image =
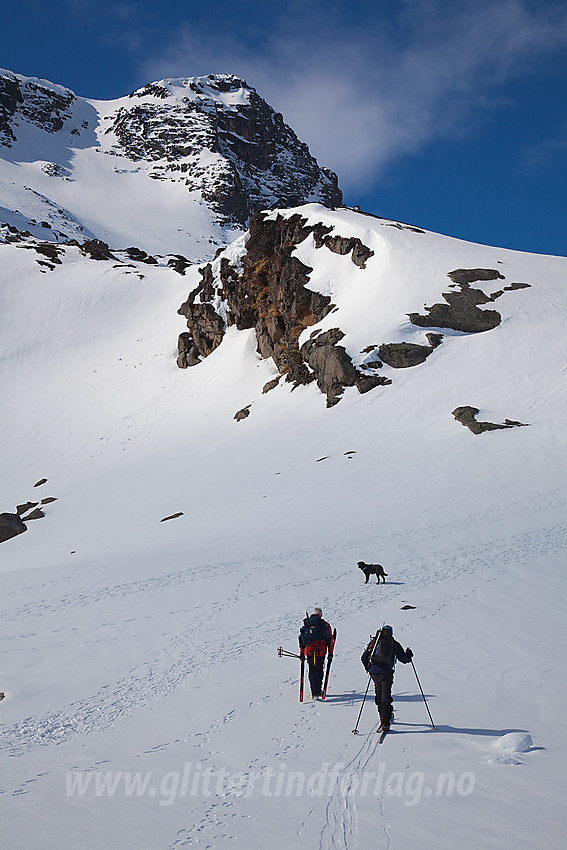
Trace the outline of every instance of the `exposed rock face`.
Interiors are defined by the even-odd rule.
[[[301,356],[315,373],[318,387],[327,397],[327,407],[332,406],[338,402],[345,388],[356,385],[358,374],[345,348],[337,344],[345,335],[339,328],[334,328],[311,339],[301,346]]]
[[[305,329],[321,321],[334,307],[329,298],[309,288],[309,276],[312,270],[293,255],[294,248],[312,234],[316,248],[325,248],[343,255],[350,254],[353,262],[362,270],[373,252],[357,238],[331,234],[332,228],[319,223],[311,226],[299,215],[269,217],[263,212],[252,216],[245,250],[240,259],[240,269],[233,268],[226,256],[200,270],[202,281],[177,312],[186,317],[189,332],[181,334],[178,341],[178,365],[183,368],[196,364],[222,342],[225,325],[234,325],[240,330],[254,328],[256,335],[258,352],[265,358],[272,357],[282,376],[296,385],[316,381],[321,391],[326,394],[328,407],[336,404],[347,386],[356,386],[361,393],[391,382],[388,378],[358,371],[344,347],[338,344],[345,334],[337,327],[322,333],[316,332],[299,348],[298,339]],[[265,391],[277,385],[277,379],[266,386]]]
[[[476,418],[480,410],[471,406],[461,406],[452,411],[452,415],[462,424],[470,429],[472,433],[478,435],[488,431],[507,429],[515,427],[526,427],[526,423],[505,419],[504,424],[499,424],[483,421],[477,421]]]
[[[153,164],[151,176],[157,179],[183,179],[188,189],[200,191],[206,203],[227,219],[244,224],[252,212],[273,206],[292,207],[310,200],[317,200],[329,206],[338,206],[343,202],[335,173],[319,167],[306,146],[285,123],[281,114],[277,113],[244,81],[232,75],[210,75],[179,80],[166,80],[143,87],[130,95],[131,105],[119,107],[111,117],[106,133],[115,135],[116,145],[110,150],[136,161],[144,160]]]
[[[0,76],[0,145],[11,147],[17,138],[16,131],[21,122],[29,123],[50,133],[55,133],[63,128],[64,124],[71,117],[71,108],[76,98],[73,92],[60,86],[55,86],[30,78],[23,78],[9,72],[3,72]]]
[[[193,304],[188,301],[180,309],[187,319],[187,324],[191,329],[191,333],[184,333],[179,336],[178,345],[178,365],[183,368],[197,364],[203,358],[208,356],[222,341],[224,334],[224,323],[222,318],[215,310],[212,304],[206,303]]]
[[[255,328],[259,352],[265,357],[272,357],[281,372],[295,382],[306,383],[312,380],[300,354],[297,340],[303,330],[323,318],[331,308],[329,298],[306,288],[311,270],[291,254],[293,250],[312,230],[298,214],[284,220],[280,215],[274,221],[261,214],[255,214],[251,220],[248,240],[240,274],[233,269],[225,258],[221,260],[218,281],[214,280],[211,263],[201,270],[202,282],[178,311],[187,318],[190,338],[185,335],[180,345],[191,354],[183,356],[187,365],[192,365],[199,356],[207,356],[222,340],[224,332],[224,320],[212,303],[225,302],[226,324],[235,325],[239,330]]]
[[[391,384],[391,380],[381,375],[369,374],[363,374],[355,368],[349,355],[343,346],[337,344],[345,335],[339,328],[333,328],[326,332],[311,338],[300,347],[301,355],[315,374],[318,387],[327,397],[327,407],[331,407],[338,403],[346,387],[355,386],[361,394],[368,392],[377,386]]]
[[[4,513],[0,513],[0,542],[4,542],[28,530],[27,527],[18,514]]]
[[[14,115],[19,104],[23,103],[23,98],[20,87],[16,79],[11,75],[0,77],[0,143],[10,148],[16,138],[12,129],[9,119]]]

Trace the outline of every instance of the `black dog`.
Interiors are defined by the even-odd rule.
[[[376,575],[378,585],[380,582],[380,576],[385,584],[385,577],[389,574],[386,574],[383,567],[379,564],[367,564],[361,561],[362,562],[358,562],[358,568],[362,570],[365,575],[366,579],[365,583],[368,583],[370,575]]]

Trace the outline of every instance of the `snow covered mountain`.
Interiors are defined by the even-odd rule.
[[[390,850],[563,847],[566,823],[562,787],[566,750],[563,728],[567,438],[563,424],[567,412],[565,331],[567,259],[527,254],[468,243],[360,212],[313,203],[252,215],[249,231],[224,248],[229,226],[201,197],[188,208],[186,187],[173,167],[171,179],[151,179],[146,160],[129,160],[77,145],[67,165],[73,178],[50,176],[43,170],[89,106],[60,92],[52,134],[11,112],[4,126],[3,206],[0,248],[0,376],[2,464],[0,511],[21,515],[28,530],[0,543],[2,600],[0,682],[3,826],[14,846],[97,849],[198,847],[383,848]],[[356,738],[352,734],[368,679],[358,659],[369,637],[385,620],[409,647],[437,729],[431,727],[412,666],[398,665],[394,686],[395,724],[383,745],[377,745],[375,705],[368,696]],[[304,611],[317,603],[339,632],[327,701],[298,705],[296,660],[276,657],[279,644],[294,653]],[[118,198],[127,183],[163,202],[107,210],[100,197]],[[384,564],[387,584],[364,584],[357,560]],[[41,227],[48,198],[76,224]],[[188,210],[200,210],[202,230],[186,234]],[[167,103],[154,91],[131,103]],[[117,144],[116,128],[108,134],[108,150]],[[177,254],[201,260],[190,267]]]
[[[166,80],[150,84],[116,101],[87,100],[58,85],[0,70],[0,190],[4,207],[0,216],[21,231],[60,242],[98,238],[117,248],[136,246],[148,252],[179,253],[197,261],[210,255],[210,244],[223,244],[243,229],[252,211],[276,206],[294,206],[310,200],[338,206],[342,199],[335,174],[319,167],[306,146],[263,99],[242,80],[228,74]]]

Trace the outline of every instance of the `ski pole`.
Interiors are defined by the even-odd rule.
[[[370,686],[371,676],[369,675],[367,686],[358,716],[355,727],[351,732],[356,735],[359,734],[358,730],[358,726],[361,716],[367,694]],[[369,660],[371,656],[374,648],[383,628],[384,622],[382,626],[379,630],[374,638],[371,642],[369,650]]]
[[[358,716],[355,727],[352,731],[353,734],[357,735],[359,734],[358,727],[365,701],[369,689],[371,678],[370,674],[369,676],[367,686]]]
[[[288,657],[299,658],[302,657],[298,654],[292,653],[288,651],[283,649],[284,648],[280,646],[277,650],[279,658],[280,657]]]
[[[413,660],[414,659],[410,659],[416,678],[419,688],[427,710],[431,723],[433,729],[436,729],[434,722],[429,709],[428,704],[423,691]]]

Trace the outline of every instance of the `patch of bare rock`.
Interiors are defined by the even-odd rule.
[[[473,434],[478,435],[488,431],[507,429],[515,427],[528,427],[527,423],[506,419],[503,424],[492,423],[485,421],[477,421],[476,417],[480,411],[479,409],[471,406],[461,406],[452,411],[452,415],[463,425],[469,428]]]
[[[42,506],[58,501],[56,497],[45,497],[39,501],[28,501],[17,504],[15,513],[5,512],[0,514],[0,544],[27,531],[26,521],[44,518],[46,513],[42,510]],[[35,483],[34,487],[42,486],[48,480],[44,478]]]

